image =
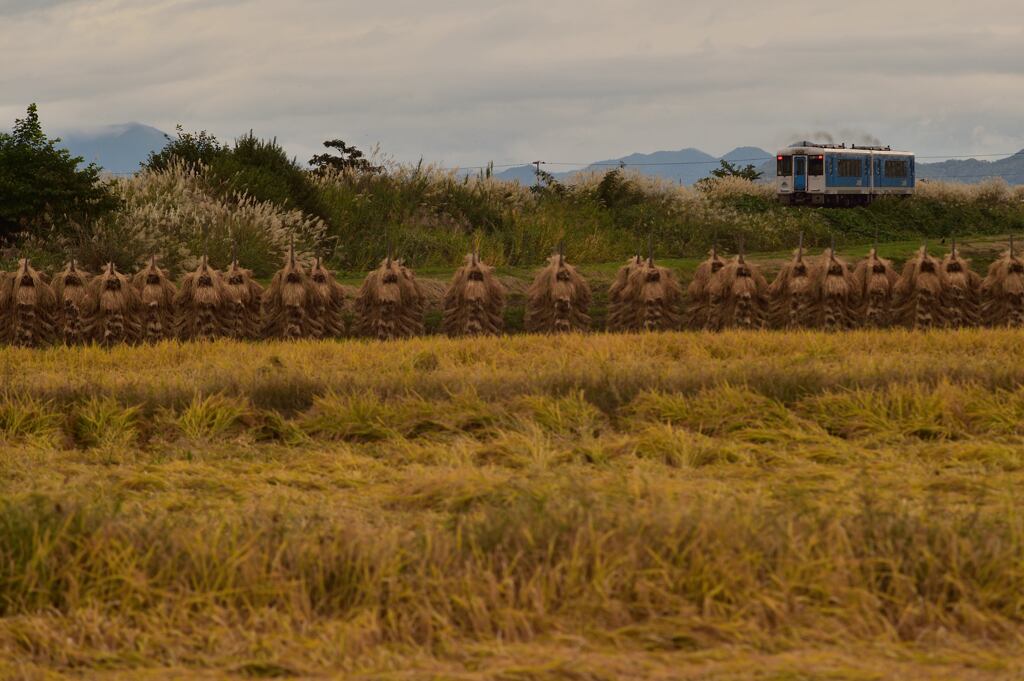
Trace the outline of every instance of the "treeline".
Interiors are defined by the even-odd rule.
[[[0,267],[26,255],[43,266],[57,268],[73,256],[94,270],[111,261],[126,270],[136,268],[154,254],[175,273],[193,268],[202,253],[223,264],[234,248],[261,278],[274,271],[292,240],[301,252],[319,255],[340,271],[361,272],[377,265],[389,249],[416,267],[451,267],[472,249],[497,265],[538,265],[562,240],[575,262],[619,261],[651,243],[661,256],[698,255],[714,243],[733,250],[742,243],[748,251],[787,249],[803,231],[809,245],[824,245],[834,236],[843,244],[968,234],[1002,234],[1024,230],[1024,190],[993,181],[969,188],[943,183],[925,184],[913,199],[881,200],[866,208],[810,209],[778,206],[771,187],[730,175],[690,188],[620,169],[581,176],[569,184],[546,177],[535,188],[496,180],[489,170],[465,175],[421,163],[412,165],[370,159],[341,140],[325,141],[326,151],[301,164],[276,142],[246,133],[228,145],[207,132],[179,131],[162,150],[151,155],[133,178],[103,179],[102,169],[75,158],[44,133],[34,104],[9,134],[0,134],[0,241]]]

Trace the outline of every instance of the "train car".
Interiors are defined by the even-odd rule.
[[[779,200],[785,204],[833,205],[845,206],[867,204],[876,197],[892,195],[907,196],[913,194],[915,185],[915,155],[910,152],[893,150],[889,147],[872,146],[820,144],[804,141],[777,152],[776,184]]]

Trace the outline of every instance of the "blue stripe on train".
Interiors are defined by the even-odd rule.
[[[840,156],[825,154],[825,179],[826,187],[845,188],[862,187],[895,188],[914,187],[916,178],[914,156],[879,156],[874,158],[874,184],[872,184],[872,177],[870,163],[872,158],[868,155],[856,155],[844,154]],[[891,177],[887,176],[885,162],[888,161],[903,161],[907,163],[906,176],[899,176]],[[840,160],[854,160],[859,161],[859,174],[851,176],[848,172],[840,176]]]
[[[870,180],[869,155],[853,155],[849,154],[837,155],[825,154],[825,179],[826,187],[871,187]],[[840,161],[859,161],[859,174],[854,176],[848,174],[840,175]]]
[[[875,158],[875,186],[882,188],[901,188],[914,186],[914,166],[913,157],[907,156],[887,156]],[[901,162],[906,166],[891,169],[897,172],[890,173],[886,166],[886,161]]]

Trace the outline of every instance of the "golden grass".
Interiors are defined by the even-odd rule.
[[[946,202],[951,204],[975,202],[985,202],[993,204],[1001,202],[1006,203],[1024,201],[1024,185],[1020,184],[1012,185],[1002,178],[988,178],[974,184],[937,180],[930,180],[919,182],[915,190],[915,194],[925,199]]]
[[[616,679],[1009,678],[1024,671],[1024,518],[1020,511],[1024,461],[1024,365],[1017,361],[1024,332],[990,330],[946,332],[759,333],[524,336],[463,340],[421,338],[398,342],[210,343],[103,349],[0,350],[0,678],[203,678],[289,676],[388,678]]]

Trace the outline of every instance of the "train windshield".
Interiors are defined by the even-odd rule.
[[[793,160],[792,156],[777,156],[777,176],[791,176],[793,171]]]
[[[811,156],[808,160],[808,175],[815,176],[820,176],[824,174],[824,163],[823,156],[819,155],[820,156]]]

